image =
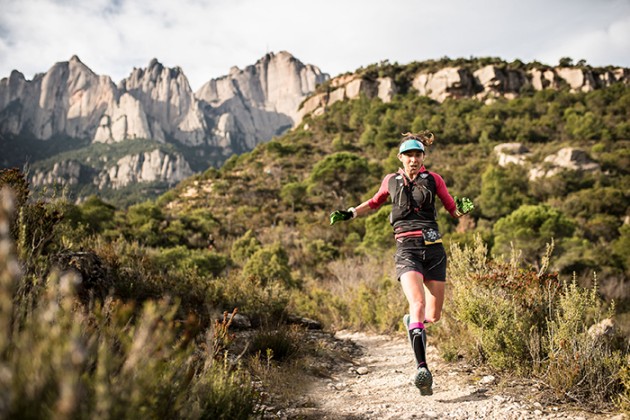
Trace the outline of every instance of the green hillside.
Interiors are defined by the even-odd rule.
[[[42,389],[50,392],[31,393],[20,401],[39,401],[35,406],[54,407],[61,384],[72,379],[88,395],[98,395],[110,405],[95,404],[96,397],[76,402],[75,413],[131,416],[137,412],[163,417],[184,406],[193,417],[213,417],[215,407],[234,410],[232,418],[243,418],[255,410],[256,394],[250,380],[271,391],[296,364],[307,370],[309,358],[327,351],[308,344],[304,328],[287,325],[302,317],[319,321],[326,330],[349,328],[392,333],[399,330],[406,303],[394,275],[392,233],[387,220],[389,205],[368,217],[329,226],[328,214],[360,203],[374,195],[384,175],[397,169],[396,149],[403,132],[431,129],[437,140],[428,151],[426,166],[442,175],[452,195],[471,197],[476,206],[472,215],[453,220],[441,207],[439,221],[450,260],[445,315],[430,334],[446,361],[461,358],[506,374],[539,378],[557,401],[580,402],[591,409],[630,409],[630,375],[628,345],[630,310],[629,208],[630,174],[630,88],[621,84],[587,93],[560,91],[522,92],[518,99],[484,103],[468,98],[437,103],[408,90],[389,103],[364,98],[336,103],[321,116],[309,117],[288,133],[187,180],[158,198],[122,209],[93,196],[80,205],[31,196],[23,178],[15,171],[0,172],[0,184],[11,184],[18,193],[13,217],[10,232],[16,252],[1,260],[0,323],[14,326],[8,341],[0,340],[0,360],[18,377],[29,377],[35,368],[27,361],[47,357],[39,349],[52,346],[61,355],[72,355],[72,342],[84,343],[82,360],[66,370],[75,376],[68,380],[58,368],[44,371],[36,383],[15,383],[15,390]],[[530,182],[529,169],[568,145],[583,150],[601,168],[592,172],[568,170]],[[519,141],[531,151],[523,165],[498,166],[494,146]],[[258,328],[249,338],[234,338],[222,313],[236,309]],[[53,267],[76,269],[84,279],[76,288],[78,300],[67,300],[67,288]],[[610,317],[618,327],[614,334],[594,336],[588,328]],[[384,64],[369,71],[386,71],[404,80],[411,67]],[[55,335],[38,330],[31,320],[59,319]],[[144,399],[143,395],[168,395],[173,404]],[[203,408],[194,402],[208,394],[215,398]],[[63,302],[56,313],[44,310],[55,301]],[[11,271],[10,257],[20,262],[21,272]],[[154,341],[144,357],[138,357],[139,348]],[[124,368],[131,364],[141,373],[131,377]],[[17,358],[23,342],[36,343]]]
[[[428,152],[427,167],[443,175],[452,195],[469,196],[478,205],[472,216],[457,223],[442,211],[442,229],[449,240],[470,244],[475,233],[480,233],[496,254],[509,254],[509,242],[526,249],[528,261],[536,264],[552,236],[555,242],[554,268],[567,275],[575,273],[581,278],[590,278],[593,270],[599,272],[600,289],[611,298],[626,300],[628,265],[623,249],[628,237],[626,219],[629,207],[630,128],[627,121],[630,113],[630,91],[624,86],[613,87],[592,93],[540,92],[511,101],[499,100],[487,106],[475,100],[449,100],[441,104],[410,94],[400,96],[392,103],[363,99],[336,104],[321,117],[305,120],[301,126],[284,136],[257,147],[254,151],[231,159],[219,170],[210,170],[183,183],[158,200],[170,217],[176,218],[202,208],[210,212],[218,223],[211,232],[220,248],[228,249],[233,241],[250,229],[258,235],[272,235],[286,241],[295,237],[299,241],[290,247],[300,279],[327,277],[321,263],[331,257],[352,257],[391,249],[392,242],[385,212],[332,229],[325,223],[330,210],[358,204],[375,192],[385,174],[399,168],[395,148],[403,132],[431,128],[439,139]],[[601,171],[585,172],[566,170],[551,177],[528,181],[527,166],[499,166],[492,148],[498,143],[520,141],[531,150],[528,164],[542,163],[545,157],[567,146],[580,148],[601,165]],[[536,217],[542,217],[532,232],[519,232]],[[311,251],[322,246],[321,262]]]

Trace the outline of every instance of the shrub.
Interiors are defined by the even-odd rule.
[[[392,237],[392,228],[388,218],[391,211],[391,206],[387,205],[381,208],[375,213],[367,217],[365,223],[365,227],[366,231],[362,242],[360,248],[361,251],[365,251],[369,253],[380,252],[384,249],[391,248],[393,244]]]
[[[554,392],[558,399],[568,398],[576,402],[588,401],[590,406],[613,403],[616,399],[621,406],[628,391],[625,380],[628,350],[621,337],[614,335],[593,333],[590,328],[614,312],[614,308],[604,311],[596,287],[585,289],[578,286],[574,278],[572,282],[560,281],[557,274],[546,274],[553,245],[548,247],[539,270],[535,271],[523,263],[519,253],[513,252],[510,262],[490,260],[487,255],[487,249],[478,236],[473,247],[451,246],[450,276],[452,280],[452,297],[449,316],[445,317],[447,321],[452,317],[457,323],[450,322],[447,328],[458,331],[458,337],[469,337],[474,343],[461,343],[462,347],[473,353],[464,355],[500,370],[514,370],[518,373],[541,378]],[[453,351],[447,349],[446,354],[452,356]]]
[[[185,273],[190,270],[193,270],[201,277],[211,278],[219,275],[224,271],[227,265],[226,257],[213,251],[205,250],[193,250],[189,249],[184,246],[177,246],[177,247],[161,249],[151,257],[157,269],[168,270],[175,270],[179,272]]]
[[[543,336],[546,319],[546,311],[550,302],[557,293],[559,282],[556,274],[548,274],[521,267],[518,254],[513,252],[512,257],[509,261],[494,261],[488,259],[486,247],[477,235],[473,248],[466,246],[462,249],[455,245],[451,246],[450,278],[453,284],[452,299],[452,316],[465,324],[477,341],[476,346],[479,352],[476,357],[498,369],[512,369],[518,371],[527,371],[531,366],[531,354],[538,354],[542,351],[538,345],[532,344],[531,340]]]
[[[297,286],[297,282],[292,278],[290,269],[288,263],[288,257],[285,251],[280,244],[266,245],[254,252],[243,268],[243,275],[246,277],[251,277],[265,285],[272,282],[277,282],[287,288]]]
[[[349,304],[350,321],[353,328],[362,329],[368,329],[383,332],[391,332],[396,330],[400,327],[402,315],[406,310],[406,301],[402,293],[398,281],[388,276],[384,276],[375,284],[370,284],[362,281],[356,288],[353,298]]]
[[[326,157],[315,165],[311,173],[309,180],[309,189],[316,193],[320,192],[327,196],[333,196],[340,205],[342,205],[346,202],[353,202],[357,200],[360,193],[364,191],[370,182],[368,160],[350,152],[340,152]]]
[[[269,359],[273,359],[277,361],[282,361],[296,354],[298,350],[299,335],[295,329],[288,329],[286,326],[279,329],[263,329],[256,332],[250,343],[249,352],[253,354],[264,355]]]
[[[626,358],[611,339],[605,335],[597,335],[590,332],[589,327],[600,322],[606,314],[602,309],[596,286],[589,290],[578,287],[574,277],[572,282],[564,282],[562,293],[552,311],[552,315],[547,326],[548,330],[545,339],[546,352],[548,359],[544,376],[547,384],[555,391],[557,396],[562,398],[567,397],[575,401],[589,401],[593,403],[602,403],[609,402],[623,391],[624,386],[621,380],[622,371]]]
[[[511,214],[498,220],[494,226],[495,244],[493,248],[493,254],[509,254],[513,244],[514,248],[522,250],[528,262],[535,262],[535,257],[543,252],[545,244],[553,240],[560,245],[562,238],[571,236],[575,228],[573,222],[556,209],[546,205],[523,205]]]
[[[478,200],[480,205],[481,212],[486,216],[493,219],[497,219],[507,215],[529,201],[527,195],[528,184],[526,170],[519,165],[511,164],[506,167],[494,166],[489,166],[482,175],[481,184],[481,193]]]
[[[87,230],[92,233],[101,232],[108,228],[112,228],[115,214],[115,207],[107,203],[95,196],[91,196],[80,205],[81,221],[87,226]]]
[[[166,301],[151,301],[138,308],[113,298],[84,307],[79,306],[74,294],[74,287],[80,279],[74,274],[54,272],[42,282],[43,292],[38,299],[17,300],[16,296],[24,279],[20,274],[17,261],[6,236],[8,222],[6,208],[0,208],[0,293],[0,363],[2,370],[0,377],[0,418],[201,418],[246,419],[255,413],[257,400],[249,378],[238,366],[231,366],[226,359],[215,361],[208,356],[214,352],[196,348],[195,340],[185,338],[189,327],[176,322],[177,307]],[[0,207],[8,202],[0,192]],[[206,342],[211,342],[212,331],[207,333]]]
[[[237,264],[243,266],[249,258],[257,251],[261,248],[262,244],[255,236],[252,230],[250,229],[242,236],[233,242],[231,250],[231,259]]]

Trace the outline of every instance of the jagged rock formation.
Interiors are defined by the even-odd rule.
[[[31,82],[16,70],[0,81],[0,135],[16,138],[20,136],[46,141],[56,137],[87,140],[93,143],[116,143],[137,139],[149,139],[196,149],[201,157],[211,152],[225,158],[234,153],[242,153],[292,127],[295,123],[300,102],[329,77],[316,67],[304,64],[286,52],[267,54],[254,65],[241,70],[234,68],[229,75],[209,81],[195,94],[181,68],[166,68],[154,58],[147,68],[136,69],[116,86],[109,77],[96,75],[74,55],[69,61],[55,64],[48,72],[35,76]],[[84,181],[86,177],[95,176],[90,182],[101,188],[119,188],[133,182],[178,181],[192,174],[192,169],[181,153],[166,154],[156,149],[126,156],[105,170],[77,160],[63,160],[46,169],[37,168],[31,180],[36,185],[55,183],[74,185]]]
[[[207,115],[217,122],[214,133],[216,137],[227,139],[237,137],[242,150],[249,150],[260,142],[260,137],[270,139],[293,126],[298,118],[298,106],[303,99],[315,90],[316,86],[328,79],[328,75],[322,73],[318,68],[311,65],[305,65],[285,51],[275,54],[268,54],[255,64],[242,70],[234,67],[227,76],[209,81],[196,92],[196,96],[206,104],[205,110]],[[221,144],[227,146],[227,142]]]
[[[119,86],[120,91],[127,93],[141,104],[142,109],[146,115],[150,133],[148,138],[164,141],[169,138],[189,146],[198,146],[207,140],[207,129],[199,101],[195,98],[188,81],[182,70],[178,67],[174,68],[166,68],[154,58],[147,69],[134,69],[130,76],[122,81]]]
[[[109,77],[96,75],[74,55],[69,61],[55,64],[47,73],[36,75],[32,81],[27,81],[21,73],[13,71],[9,78],[0,80],[0,133],[15,135],[25,133],[42,140],[49,140],[52,136],[62,134],[72,138],[92,138],[102,116],[112,102],[117,101],[119,93]]]
[[[378,78],[375,80],[364,79],[355,75],[345,75],[336,78],[331,81],[330,90],[324,93],[320,93],[313,95],[304,102],[297,113],[299,122],[308,114],[319,115],[324,112],[326,108],[336,102],[345,100],[358,98],[362,94],[369,98],[379,97],[383,102],[390,102],[398,90],[392,78],[388,77]]]
[[[51,185],[59,184],[62,185],[77,185],[82,175],[83,175],[89,170],[79,162],[72,160],[67,160],[55,163],[51,169],[47,171],[37,170],[31,175],[31,183],[36,186]]]

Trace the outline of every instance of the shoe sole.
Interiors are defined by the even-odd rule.
[[[421,395],[426,396],[433,395],[432,385],[433,381],[432,380],[432,376],[429,370],[425,368],[426,369],[419,369],[415,377],[414,383],[416,387],[420,390]]]

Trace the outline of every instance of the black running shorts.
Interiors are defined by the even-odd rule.
[[[428,280],[446,281],[446,270],[447,262],[446,253],[442,243],[438,243],[429,245],[425,245],[423,238],[400,238],[396,240],[397,247],[395,256],[396,274],[398,281],[405,272],[414,271],[421,273],[425,281]]]

